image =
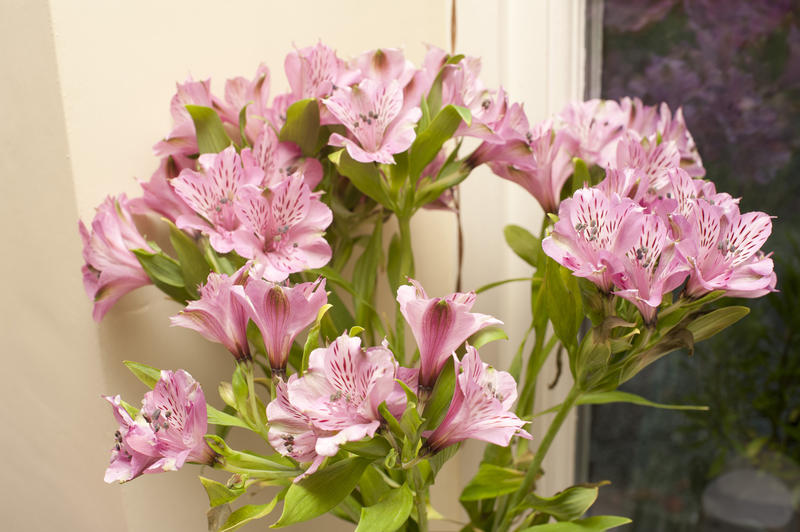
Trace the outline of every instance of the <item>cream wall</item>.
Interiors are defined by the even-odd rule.
[[[120,487],[101,483],[114,428],[108,407],[99,398],[100,393],[120,393],[134,403],[144,390],[120,364],[126,358],[168,368],[187,367],[202,383],[213,403],[217,381],[230,375],[231,361],[223,350],[187,330],[167,327],[168,316],[180,309],[149,288],[124,297],[99,326],[94,323],[80,280],[80,242],[76,230],[77,218],[90,219],[94,208],[108,193],[138,194],[134,177],[147,179],[157,163],[149,147],[170,129],[169,102],[177,80],[212,77],[219,92],[225,77],[252,74],[261,60],[271,67],[276,94],[285,88],[282,59],[293,43],[303,47],[321,39],[345,57],[373,47],[402,46],[415,63],[423,59],[425,42],[449,49],[451,0],[357,1],[208,1],[6,0],[0,4],[0,64],[5,75],[0,91],[0,132],[5,156],[0,160],[5,251],[1,269],[8,282],[2,319],[7,378],[0,392],[4,433],[0,449],[6,458],[1,508],[9,530],[103,530],[158,531],[204,530],[207,502],[193,470],[142,478]],[[484,57],[486,85],[507,87],[515,100],[524,100],[532,119],[542,118],[582,92],[582,0],[458,0],[458,50]],[[465,288],[474,288],[501,275],[527,274],[526,268],[502,245],[502,225],[511,222],[537,228],[541,215],[521,189],[480,172],[464,186],[466,253]],[[415,221],[419,277],[432,293],[451,292],[455,269],[455,224],[448,213],[426,213]],[[512,338],[519,339],[529,318],[526,290],[520,284],[481,297],[479,310],[494,313],[506,322]],[[476,447],[450,466],[434,492],[434,505],[447,516],[461,515],[454,494],[475,468]],[[569,437],[556,449],[563,455],[547,470],[560,488],[568,481],[572,459]],[[331,519],[306,526],[348,531],[342,523]],[[507,362],[512,344],[495,350],[494,357]]]

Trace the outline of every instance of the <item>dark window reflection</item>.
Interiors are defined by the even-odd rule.
[[[647,105],[665,101],[674,109],[681,106],[708,172],[720,190],[742,197],[742,211],[761,210],[776,216],[773,234],[764,249],[774,251],[780,292],[756,301],[742,301],[752,309],[751,316],[717,338],[698,346],[693,357],[676,352],[645,371],[622,388],[660,402],[710,405],[711,412],[690,413],[617,405],[592,407],[588,480],[611,480],[613,484],[604,488],[592,513],[626,515],[635,520],[629,531],[800,531],[800,300],[800,0],[605,0],[604,16],[602,98],[640,97]]]

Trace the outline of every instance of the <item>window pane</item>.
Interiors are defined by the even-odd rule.
[[[621,388],[660,402],[709,405],[711,411],[690,413],[620,405],[592,406],[587,480],[611,480],[613,484],[603,488],[593,513],[631,516],[635,523],[628,530],[645,531],[769,530],[796,531],[800,525],[796,509],[800,500],[800,26],[800,7],[796,0],[606,0],[603,11],[602,98],[638,97],[650,105],[665,101],[673,110],[682,107],[689,128],[695,138],[709,177],[719,189],[741,198],[741,211],[761,210],[776,216],[773,233],[764,249],[774,251],[780,292],[755,301],[741,301],[752,309],[750,316],[714,339],[698,345],[693,357],[679,351],[651,366]]]

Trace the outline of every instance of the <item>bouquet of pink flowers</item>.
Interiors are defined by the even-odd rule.
[[[291,91],[270,99],[270,72],[262,65],[253,79],[229,79],[222,98],[212,94],[209,80],[180,83],[170,106],[175,126],[154,148],[162,162],[138,198],[110,197],[99,207],[90,227],[79,225],[84,244],[84,282],[98,321],[126,292],[151,283],[183,307],[171,320],[223,345],[234,357],[232,378],[218,386],[224,410],[209,406],[199,385],[186,370],[163,370],[130,361],[126,365],[149,389],[138,407],[108,395],[118,424],[105,481],[127,482],[143,474],[181,469],[187,461],[230,472],[227,483],[200,477],[209,497],[211,529],[228,531],[270,514],[283,502],[275,526],[286,526],[330,512],[364,530],[428,531],[429,490],[441,468],[467,438],[489,442],[481,465],[459,497],[470,519],[462,530],[605,530],[630,521],[614,516],[583,517],[598,495],[599,485],[576,485],[548,498],[535,494],[542,461],[568,412],[577,405],[616,401],[646,402],[616,389],[656,359],[710,337],[745,316],[748,308],[728,305],[725,297],[758,297],[775,289],[772,259],[760,251],[771,231],[771,217],[761,212],[740,213],[737,200],[704,179],[704,168],[680,111],[645,106],[639,100],[593,101],[571,105],[555,118],[531,127],[520,104],[510,104],[504,90],[488,91],[479,80],[480,61],[431,48],[419,69],[395,49],[373,50],[346,62],[320,44],[289,53],[284,64]],[[480,164],[529,191],[547,214],[538,237],[517,225],[505,228],[507,244],[531,265],[532,349],[525,355],[526,337],[507,372],[482,362],[479,348],[505,335],[495,317],[471,312],[477,292],[430,296],[415,278],[409,219],[421,208],[458,209],[454,189]],[[524,427],[534,416],[535,380],[547,357],[559,349],[567,354],[574,383],[542,439],[534,443]],[[236,450],[225,441],[230,431],[254,431],[264,442],[259,452]],[[271,503],[231,507],[242,494],[268,486],[278,489]],[[397,302],[391,321],[375,301],[378,282],[387,282]],[[162,237],[141,234],[133,215],[159,220]],[[417,345],[406,346],[406,326]]]

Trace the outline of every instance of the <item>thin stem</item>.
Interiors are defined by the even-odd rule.
[[[245,374],[248,387],[248,395],[253,423],[258,433],[266,440],[268,439],[268,433],[257,405],[257,397],[256,397],[253,371],[254,367],[252,362],[248,362],[245,368]]]
[[[574,384],[557,412],[539,446],[532,462],[520,487],[512,496],[506,509],[506,514],[503,518],[499,530],[505,531],[509,529],[513,517],[511,513],[521,501],[526,494],[530,492],[534,484],[542,463],[554,439],[561,427],[567,416],[583,392]]]
[[[423,484],[422,477],[418,468],[415,467],[412,471],[412,478],[415,488],[415,493],[414,497],[417,514],[417,523],[419,532],[428,532],[427,506],[426,502],[427,496],[427,490]]]

